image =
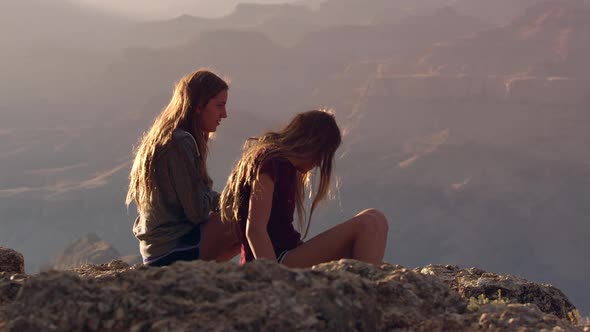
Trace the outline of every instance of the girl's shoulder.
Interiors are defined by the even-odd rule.
[[[170,144],[179,146],[191,152],[196,152],[196,156],[199,157],[200,153],[198,149],[198,146],[196,141],[192,134],[187,131],[183,129],[178,128],[174,130]]]
[[[288,159],[283,156],[271,155],[260,159],[259,174],[268,174],[275,182],[281,175],[285,175],[289,173],[293,167]]]
[[[189,132],[182,129],[175,129],[170,138],[164,145],[157,147],[154,159],[157,160],[167,160],[171,158],[173,159],[182,156],[188,156],[191,161],[195,161],[200,155],[195,139]]]

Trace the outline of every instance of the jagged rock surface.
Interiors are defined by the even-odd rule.
[[[500,295],[502,299],[510,303],[516,303],[525,304],[529,303],[534,304],[542,311],[546,313],[553,314],[562,319],[568,319],[568,313],[572,312],[576,309],[563,292],[552,285],[535,283],[529,281],[525,279],[509,275],[500,275],[488,272],[475,268],[463,269],[455,265],[427,265],[429,266],[413,269],[417,272],[427,275],[433,275],[444,282],[466,299],[479,297],[482,293],[488,299],[493,300],[497,300]]]
[[[13,301],[16,297],[19,291],[22,287],[24,282],[30,277],[23,274],[17,274],[6,272],[0,272],[0,306],[9,302]],[[2,322],[0,319],[0,328]]]
[[[241,267],[234,264],[221,264],[202,262],[178,263],[171,268],[150,268],[142,267],[108,275],[102,270],[94,277],[81,278],[74,273],[54,272],[43,273],[25,283],[15,301],[1,311],[0,317],[7,322],[5,327],[7,331],[35,330],[50,326],[62,330],[148,329],[161,330],[283,330],[287,328],[293,330],[374,330],[380,323],[381,313],[375,302],[376,289],[361,277],[350,274],[343,275],[307,270],[289,270],[279,265],[263,262]]]
[[[120,260],[101,265],[86,265],[69,272],[48,272],[14,281],[0,274],[0,291],[12,290],[13,294],[0,307],[0,330],[15,331],[58,330],[129,330],[133,331],[160,330],[270,331],[326,330],[399,331],[491,331],[495,330],[518,331],[578,331],[582,330],[553,315],[543,312],[534,304],[483,305],[475,309],[468,309],[468,301],[436,276],[409,270],[401,266],[385,264],[377,267],[350,260],[340,260],[302,270],[290,269],[265,261],[257,261],[242,267],[232,263],[182,262],[166,268],[131,267]]]
[[[24,273],[24,259],[23,255],[14,250],[2,247],[0,247],[0,272],[19,273]]]

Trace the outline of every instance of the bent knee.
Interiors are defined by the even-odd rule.
[[[389,228],[387,219],[385,215],[379,210],[372,208],[363,211],[356,216],[361,219],[362,223],[362,230],[377,233],[387,233]]]

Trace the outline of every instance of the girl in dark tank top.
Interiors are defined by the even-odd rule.
[[[233,169],[221,197],[220,207],[223,221],[232,224],[241,242],[241,263],[257,259],[268,259],[293,267],[307,267],[324,262],[344,258],[355,259],[375,264],[382,263],[387,237],[387,220],[380,211],[373,209],[364,210],[352,218],[327,230],[307,241],[303,241],[308,232],[310,221],[317,204],[328,196],[335,153],[341,142],[341,135],[333,114],[326,110],[313,110],[296,115],[286,127],[276,132],[269,132],[259,137],[248,140],[242,156]],[[307,221],[304,206],[305,187],[310,183],[311,170],[319,168],[319,183]],[[298,232],[293,225],[295,210],[297,210]]]

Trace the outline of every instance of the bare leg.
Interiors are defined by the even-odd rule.
[[[200,254],[200,258],[204,260],[210,261],[214,260],[220,262],[229,260],[238,254],[240,250],[240,244],[230,226],[221,222],[220,213],[210,213],[208,222],[202,225],[201,230]]]
[[[354,217],[314,237],[288,253],[283,262],[286,266],[291,267],[302,268],[312,266],[324,262],[345,258],[350,258],[374,264],[381,264],[383,259],[387,238],[388,226],[386,217],[379,211],[374,209],[368,209],[361,212]]]

